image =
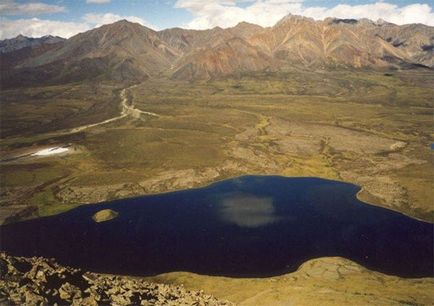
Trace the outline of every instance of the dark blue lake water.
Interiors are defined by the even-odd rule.
[[[313,178],[290,178],[271,176],[245,176],[216,183],[204,188],[134,198],[93,205],[85,205],[59,215],[7,225],[0,227],[0,248],[14,255],[29,256],[37,255],[56,258],[61,263],[100,272],[135,275],[152,275],[173,271],[188,271],[202,274],[241,277],[250,276],[259,277],[275,275],[296,270],[301,264],[309,259],[326,256],[339,256],[347,258],[373,270],[405,277],[433,276],[433,224],[419,221],[389,210],[362,203],[354,197],[360,188],[352,184]],[[108,208],[120,213],[116,219],[100,223],[93,222],[92,217],[97,211]]]

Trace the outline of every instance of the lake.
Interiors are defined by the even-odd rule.
[[[175,271],[186,271],[209,275],[218,275],[236,277],[266,277],[294,271],[304,262],[310,259],[327,256],[340,256],[354,261],[372,270],[404,277],[433,277],[433,224],[416,220],[396,212],[363,203],[356,198],[359,187],[351,184],[316,178],[291,178],[275,176],[244,176],[223,181],[201,188],[132,198],[91,205],[84,205],[63,214],[0,226],[0,249],[13,255],[54,257],[61,263],[98,272],[129,275],[152,275]],[[117,217],[109,221],[97,223],[92,219],[93,215],[103,209],[110,209],[118,213]]]

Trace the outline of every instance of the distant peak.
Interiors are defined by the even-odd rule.
[[[255,26],[256,25],[245,21],[242,21],[240,22],[236,25],[236,27],[241,26],[253,26],[251,25]]]
[[[113,23],[116,24],[131,24],[134,22],[131,22],[125,19],[120,19],[122,20],[119,20]]]
[[[261,26],[256,24],[251,23],[244,21],[240,22],[233,28],[261,28]]]
[[[375,22],[375,24],[380,26],[383,25],[393,25],[393,23],[391,23],[381,18],[379,19]]]
[[[282,24],[286,22],[293,21],[314,21],[314,19],[312,18],[299,15],[294,15],[290,13],[289,14],[285,16],[276,23],[276,25]]]
[[[25,36],[21,34],[20,34],[14,38],[11,39],[20,40],[28,40],[32,38]]]
[[[146,27],[137,22],[128,20],[126,19],[122,19],[117,21],[111,24],[116,25],[114,24],[119,25],[137,26],[138,25],[144,27]]]
[[[138,23],[132,22],[125,19],[122,19],[109,24],[105,24],[102,26],[109,27],[113,27],[128,26],[128,27],[132,26],[139,25]]]
[[[288,14],[284,17],[281,19],[313,19],[311,18],[300,15],[298,15],[290,13]]]
[[[106,27],[115,29],[117,28],[132,29],[136,29],[140,28],[141,29],[145,29],[151,31],[155,31],[137,22],[130,21],[125,19],[121,19],[110,24],[106,24],[101,27]]]

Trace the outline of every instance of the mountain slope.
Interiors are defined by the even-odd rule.
[[[66,82],[97,78],[121,81],[126,80],[141,81],[149,77],[158,75],[161,71],[169,67],[171,62],[177,55],[177,51],[172,49],[159,39],[156,32],[138,24],[125,21],[120,21],[113,24],[103,26],[75,36],[67,40],[61,48],[48,51],[35,58],[30,58],[14,68],[13,72],[5,78],[13,82],[35,82],[37,75],[39,80],[45,80],[49,82]]]
[[[186,55],[179,64],[172,77],[176,79],[206,79],[222,75],[228,75],[237,72],[257,71],[266,69],[270,64],[271,58],[257,48],[249,44],[239,37],[234,37],[215,46],[199,49]]]
[[[218,27],[207,30],[188,30],[177,28],[164,30],[158,32],[140,25],[123,20],[79,34],[51,48],[46,47],[36,51],[19,54],[17,50],[10,52],[8,57],[2,57],[2,86],[15,86],[45,82],[56,83],[93,79],[124,81],[141,81],[146,79],[164,76],[183,80],[204,79],[244,72],[265,70],[280,71],[296,66],[311,69],[323,69],[339,67],[349,68],[394,69],[424,67],[434,68],[434,28],[419,24],[399,26],[383,22],[375,22],[365,19],[358,20],[329,18],[320,21],[298,16],[288,15],[273,26],[266,28],[243,22],[232,28],[224,29]],[[6,46],[12,44],[10,40],[0,44]]]
[[[67,63],[63,71],[64,76],[73,74],[76,69],[81,69],[86,68],[86,65],[95,68],[95,71],[84,71],[94,75],[104,75],[116,80],[131,79],[141,80],[151,76],[155,76],[161,71],[170,66],[171,61],[177,56],[177,51],[172,49],[158,39],[157,32],[137,24],[124,21],[120,21],[113,24],[104,26],[75,36],[69,39],[63,48],[52,52],[48,52],[37,59],[29,61],[22,66],[27,67],[36,67],[58,61],[62,61]]]
[[[64,43],[64,40],[54,43],[44,43],[37,45],[26,46],[18,49],[14,50],[8,52],[0,53],[0,62],[1,72],[11,69],[25,61],[27,61],[30,59],[38,57],[44,53],[54,49],[58,49],[62,47]]]
[[[0,53],[7,53],[29,47],[33,49],[38,47],[42,45],[46,45],[57,44],[61,42],[65,41],[65,39],[57,36],[53,36],[49,35],[38,38],[27,37],[22,35],[18,35],[17,37],[11,39],[7,39],[0,41]]]
[[[421,24],[412,24],[399,26],[389,23],[385,23],[372,29],[372,34],[377,36],[383,40],[389,43],[397,49],[402,51],[406,56],[414,62],[420,64],[431,67],[434,67],[434,32],[433,27],[426,26]]]
[[[179,79],[188,79],[205,78],[249,71],[255,71],[267,69],[274,70],[283,70],[295,66],[300,66],[314,69],[318,68],[343,67],[359,68],[366,67],[377,69],[392,68],[407,68],[419,65],[433,67],[433,50],[434,28],[422,25],[397,26],[392,24],[376,23],[369,20],[336,19],[330,18],[323,21],[316,21],[310,18],[288,15],[272,27],[264,28],[246,23],[241,23],[235,27],[220,31],[218,39],[213,38],[207,43],[185,45],[183,51],[188,51],[184,57],[175,64],[173,77]],[[231,43],[235,37],[239,40],[238,44]],[[178,38],[182,31],[178,29]],[[210,37],[214,33],[208,32]],[[401,42],[398,46],[396,40]]]
[[[315,21],[309,18],[289,15],[275,25],[248,39],[250,43],[271,54],[277,61],[306,66],[346,66],[359,68],[368,66],[373,68],[394,67],[398,63],[414,63],[432,66],[424,57],[431,57],[422,47],[434,34],[434,28],[421,25],[412,25],[411,32],[419,38],[418,40],[405,40],[410,48],[401,48],[393,43],[393,39],[402,40],[407,27],[392,25],[392,29],[385,33],[384,26],[365,19],[359,20],[346,19],[346,20],[329,18],[323,21]],[[380,34],[386,35],[390,33],[387,39],[383,39]]]

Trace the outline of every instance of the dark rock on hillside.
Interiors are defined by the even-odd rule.
[[[337,24],[342,23],[351,24],[355,24],[359,21],[355,19],[339,19],[335,18],[337,19],[333,19],[331,23]]]

